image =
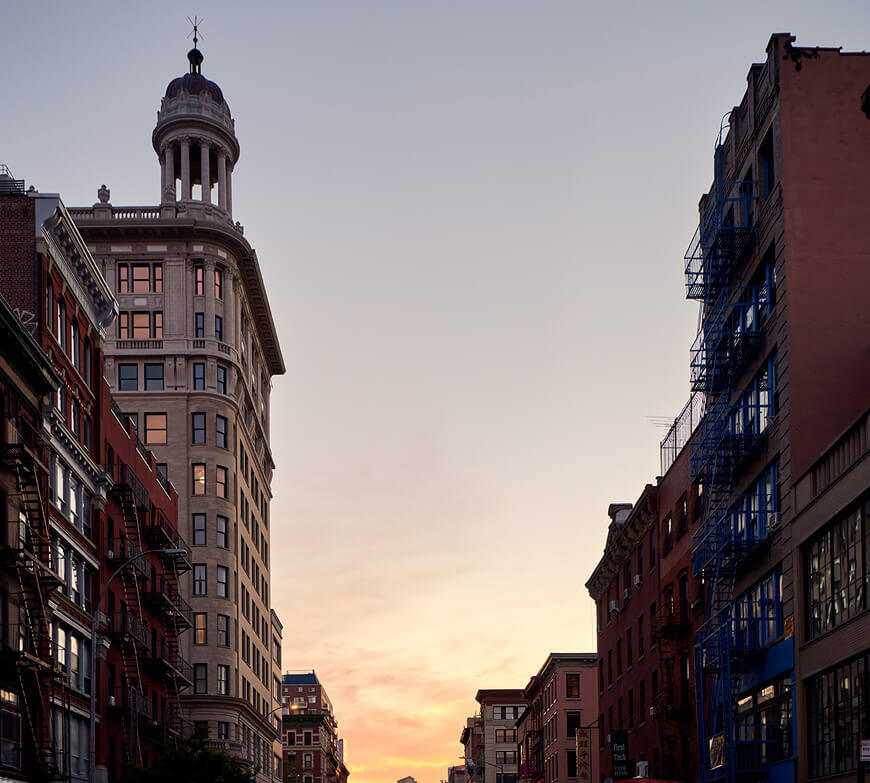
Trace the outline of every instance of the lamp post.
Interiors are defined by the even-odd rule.
[[[150,554],[177,555],[187,555],[189,550],[182,548],[169,548],[167,549],[157,549],[140,552],[124,561],[115,571],[104,584],[94,609],[91,625],[91,682],[90,705],[90,735],[89,780],[93,783],[95,771],[96,686],[97,632],[101,605],[109,586],[122,570],[136,560]]]
[[[469,756],[461,757],[465,762],[467,768],[471,771],[472,781],[474,777],[474,769],[480,762],[477,762]],[[484,759],[481,763],[498,769],[501,776],[502,783],[504,780],[504,766],[499,764],[487,761]]]

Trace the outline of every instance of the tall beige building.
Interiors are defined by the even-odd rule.
[[[202,54],[196,47],[188,53],[189,72],[168,84],[151,139],[160,164],[160,205],[140,207],[113,207],[108,189],[101,187],[94,207],[69,210],[119,301],[119,321],[106,340],[106,372],[119,406],[135,420],[140,438],[158,457],[179,492],[179,527],[191,548],[192,573],[182,586],[193,612],[194,632],[185,635],[194,669],[194,686],[183,696],[185,718],[208,728],[211,738],[260,769],[258,780],[274,780],[280,776],[280,622],[270,607],[270,488],[274,466],[270,445],[270,378],[286,371],[256,255],[233,216],[232,176],[240,151],[231,114],[219,86],[201,75]]]

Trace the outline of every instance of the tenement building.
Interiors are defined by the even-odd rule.
[[[597,676],[598,662],[595,653],[550,653],[538,673],[532,677],[523,692],[528,704],[516,722],[515,731],[519,756],[519,780],[528,782],[563,783],[576,780],[599,783],[598,756],[592,749],[592,727],[596,724],[598,700]]]
[[[186,547],[177,532],[177,493],[112,400],[103,372],[104,333],[117,313],[117,304],[59,196],[39,193],[8,177],[0,185],[0,209],[5,233],[0,263],[0,290],[14,302],[16,318],[31,331],[28,352],[18,348],[19,373],[29,368],[37,344],[42,362],[50,365],[56,389],[36,414],[9,396],[5,403],[7,445],[2,456],[15,481],[7,482],[6,564],[14,564],[17,579],[0,596],[3,649],[4,701],[16,709],[3,712],[1,773],[33,780],[118,781],[123,763],[147,764],[156,752],[156,739],[185,731],[179,708],[179,691],[191,684],[189,669],[179,653],[179,635],[190,623],[177,589],[178,577],[188,569]]]
[[[233,216],[232,179],[240,150],[230,109],[218,85],[201,75],[202,53],[196,47],[188,53],[189,72],[169,82],[151,139],[160,164],[160,204],[144,207],[113,207],[108,188],[101,187],[96,205],[70,211],[119,302],[119,317],[106,339],[106,374],[122,412],[133,420],[140,440],[153,452],[179,492],[179,526],[191,549],[192,574],[181,588],[194,613],[185,653],[193,665],[193,686],[183,697],[184,715],[216,741],[257,769],[261,781],[280,775],[280,697],[276,648],[281,627],[270,608],[270,488],[274,466],[270,446],[270,378],[285,370],[257,257]]]
[[[867,737],[868,585],[867,411],[870,403],[866,293],[870,286],[866,239],[858,229],[870,209],[870,194],[860,173],[870,169],[870,130],[863,108],[870,76],[870,54],[795,46],[794,36],[776,33],[769,41],[766,61],[751,66],[742,102],[729,112],[714,145],[712,187],[700,200],[698,229],[686,255],[687,295],[701,304],[700,330],[689,355],[693,402],[677,420],[667,446],[666,471],[657,488],[659,495],[675,469],[687,461],[692,573],[686,590],[678,566],[670,612],[695,631],[687,668],[682,655],[689,640],[678,641],[679,675],[694,684],[694,721],[698,769],[677,776],[704,781],[837,779],[854,782],[858,777],[859,739]],[[619,627],[631,584],[608,594],[603,580],[594,579],[599,602],[599,623]],[[618,679],[628,626],[599,654],[607,656],[607,689],[612,655]],[[657,547],[673,535],[675,512],[660,513],[655,516]],[[599,721],[624,730],[633,710],[616,715]],[[686,595],[692,602],[686,621],[682,616]],[[611,560],[628,560],[614,550]]]

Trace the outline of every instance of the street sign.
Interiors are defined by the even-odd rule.
[[[577,783],[592,783],[592,758],[591,735],[591,729],[587,728],[581,728],[576,730],[576,756],[577,768],[575,772],[577,779]]]
[[[610,734],[610,745],[612,760],[612,777],[617,780],[631,777],[628,753],[627,730],[613,730]]]
[[[860,751],[859,760],[862,762],[870,762],[870,739],[860,739]]]

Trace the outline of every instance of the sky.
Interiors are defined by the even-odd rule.
[[[712,178],[712,151],[722,116],[742,98],[750,63],[763,61],[770,33],[791,31],[799,43],[861,50],[870,46],[870,14],[866,2],[589,2],[552,0],[310,0],[306,2],[72,3],[5,1],[0,160],[40,190],[60,192],[67,205],[90,205],[105,182],[115,205],[157,204],[161,171],[149,140],[165,85],[187,70],[187,14],[203,16],[203,74],[219,83],[233,113],[242,151],[233,182],[234,215],[258,253],[287,367],[273,389],[272,596],[284,626],[284,669],[316,671],[334,703],[353,783],[389,783],[407,775],[437,783],[460,757],[459,736],[479,688],[523,687],[552,651],[594,651],[593,607],[583,586],[602,554],[609,502],[634,501],[659,471],[660,420],[674,417],[688,399],[688,350],[697,326],[697,307],[684,299],[683,255],[696,226],[698,199]]]

